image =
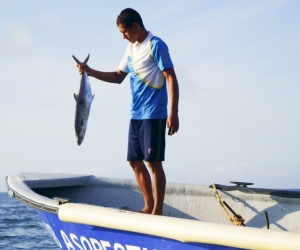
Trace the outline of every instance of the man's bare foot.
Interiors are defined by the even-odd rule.
[[[152,209],[144,208],[138,212],[142,213],[151,214],[152,213]]]
[[[161,215],[162,216],[163,215],[162,211],[154,211],[154,209],[151,213],[151,214],[156,215]]]

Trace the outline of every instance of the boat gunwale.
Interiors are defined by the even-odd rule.
[[[29,206],[40,210],[56,214],[58,214],[58,212],[59,208],[57,207],[51,206],[41,203],[35,201],[20,194],[14,189],[9,185],[8,181],[8,177],[5,178],[6,182],[6,185],[9,193],[10,189],[13,193],[13,197],[17,198],[19,200]]]

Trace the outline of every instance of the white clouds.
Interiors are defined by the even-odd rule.
[[[9,54],[13,53],[14,54],[25,53],[29,51],[32,47],[34,43],[34,40],[28,28],[20,24],[10,24],[12,25],[8,25],[7,30],[5,33],[0,36],[1,48],[1,52],[4,54]]]

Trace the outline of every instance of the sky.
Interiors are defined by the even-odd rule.
[[[92,106],[85,138],[81,146],[77,146],[74,128],[75,101],[72,93],[78,93],[80,77],[72,55],[83,61],[90,54],[89,66],[100,71],[116,71],[129,41],[124,40],[116,25],[116,18],[122,9],[129,7],[136,9],[141,15],[146,29],[165,41],[168,46],[180,87],[180,101],[179,108],[180,128],[178,133],[166,138],[166,158],[164,166],[168,182],[208,185],[212,183],[231,185],[230,181],[254,182],[254,187],[279,188],[300,188],[300,132],[300,0],[241,0],[133,1],[32,1],[0,1],[0,106],[1,128],[0,161],[0,191],[6,191],[5,177],[25,172],[87,174],[103,177],[134,179],[134,175],[126,161],[130,103],[131,99],[128,75],[121,85],[106,83],[90,77],[91,88],[95,96]]]

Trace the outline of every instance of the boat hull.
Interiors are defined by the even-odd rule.
[[[259,190],[247,189],[251,193],[244,193],[239,190],[220,190],[223,200],[230,205],[232,209],[242,214],[245,221],[246,227],[237,227],[230,225],[231,221],[226,218],[214,194],[216,194],[214,190],[205,186],[167,183],[164,207],[164,216],[149,215],[138,212],[143,204],[143,199],[138,186],[134,180],[104,178],[87,175],[25,173],[7,177],[6,181],[9,194],[30,206],[35,208],[49,231],[58,245],[61,249],[106,250],[129,250],[196,249],[228,249],[291,250],[300,249],[300,223],[300,203],[299,192],[275,192],[281,197],[273,196],[274,191],[263,194],[266,190],[259,194]],[[265,229],[264,221],[261,217],[264,211],[268,212],[270,219],[270,230]]]
[[[59,247],[64,250],[76,249],[83,250],[163,250],[167,249],[178,250],[215,250],[244,249],[242,248],[238,248],[202,243],[193,243],[191,242],[185,243],[171,239],[127,231],[113,229],[95,226],[74,223],[66,222],[62,222],[56,214],[51,213],[39,210],[37,210],[44,224]]]

